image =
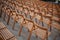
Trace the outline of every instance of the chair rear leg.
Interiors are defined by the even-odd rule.
[[[10,16],[8,16],[7,23],[8,26],[10,20]]]
[[[23,26],[21,25],[20,24],[20,29],[18,33],[19,37],[21,34]]]
[[[32,34],[33,28],[33,26],[28,37],[28,40],[30,40]]]
[[[6,14],[4,12],[3,19],[5,21]]]
[[[14,20],[12,28],[14,30],[15,25],[16,21]]]

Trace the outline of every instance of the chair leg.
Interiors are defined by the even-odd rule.
[[[0,13],[0,18],[2,14],[2,10]]]
[[[18,34],[20,37],[22,30],[23,26],[21,25],[20,24],[20,29]]]
[[[37,38],[38,38],[37,34],[36,37]]]
[[[16,21],[14,20],[12,28],[14,30],[15,25]]]
[[[32,33],[32,31],[30,31],[30,33],[28,37],[28,40],[30,40]]]
[[[10,20],[10,16],[8,16],[7,25],[8,25]]]
[[[57,36],[58,35],[56,35],[53,40],[56,40]]]
[[[33,28],[33,26],[28,37],[28,40],[30,40],[32,34]]]
[[[4,12],[3,20],[5,20],[5,18],[6,14]]]
[[[48,31],[47,29],[46,36],[46,40],[48,40]]]
[[[42,21],[42,26],[44,26],[43,22]]]
[[[50,31],[52,31],[51,25],[50,27]]]

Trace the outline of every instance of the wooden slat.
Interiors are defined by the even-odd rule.
[[[7,27],[1,22],[0,23],[0,27],[3,29],[0,30],[0,34],[3,36],[4,40],[10,40],[11,39],[12,40],[11,37],[12,38],[16,37],[7,29]],[[13,40],[17,40],[16,38],[14,39]],[[4,28],[5,26],[6,28]]]

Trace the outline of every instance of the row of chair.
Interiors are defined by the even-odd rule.
[[[7,25],[8,24],[10,19],[12,18],[14,21],[12,29],[14,29],[15,26],[14,26],[17,21],[19,24],[22,24],[20,25],[21,27],[20,31],[19,31],[19,36],[21,34],[21,31],[22,31],[22,26],[25,26],[26,25],[28,30],[29,29],[30,30],[30,34],[28,40],[30,39],[31,36],[31,34],[34,28],[33,27],[36,26],[36,23],[38,25],[39,24],[39,27],[35,29],[36,30],[36,35],[38,35],[39,36],[40,33],[44,31],[38,31],[38,30],[40,30],[40,27],[43,28],[45,26],[44,23],[47,24],[51,30],[51,26],[52,26],[52,17],[53,17],[53,15],[52,16],[49,15],[49,13],[51,13],[52,14],[51,12],[49,12],[50,10],[49,11],[44,9],[44,8],[39,6],[38,10],[36,7],[35,8],[33,7],[34,5],[32,3],[27,5],[26,3],[24,3],[24,1],[19,1],[19,0],[17,1],[17,3],[14,4],[12,3],[13,1],[10,3],[8,1],[4,3],[5,4],[6,3],[7,5],[5,5],[6,7],[3,7],[3,10],[2,11],[5,10],[4,15],[7,15],[8,16],[8,18],[6,18],[7,19]],[[7,5],[11,5],[13,8],[16,7],[16,9],[13,10],[11,9],[12,8],[7,6]],[[40,32],[39,34],[37,33],[37,31]],[[41,39],[45,39],[45,36],[43,36],[44,38]],[[39,23],[42,22],[42,25]],[[46,13],[48,11],[48,15]],[[34,21],[34,18],[35,18],[35,21]],[[32,26],[32,23],[34,26]],[[14,1],[15,3],[16,1]],[[17,3],[19,3],[19,5]],[[17,4],[16,6],[15,4]],[[29,25],[31,25],[30,27]],[[43,34],[40,34],[43,35]],[[28,1],[28,2],[30,2]],[[7,3],[8,2],[8,4]],[[31,18],[29,19],[29,18]],[[27,22],[25,23],[25,22]],[[31,23],[31,22],[33,22]],[[32,0],[31,1],[32,1]],[[45,3],[44,3],[45,4]],[[48,15],[49,15],[49,16]],[[35,24],[35,25],[34,24]],[[57,26],[56,26],[57,27]],[[43,30],[43,29],[42,29]]]
[[[33,26],[29,27],[30,24],[32,23],[28,21],[29,23],[28,26],[27,26],[27,24],[25,23],[26,26],[27,26],[28,29],[31,31],[29,37],[28,37],[28,40],[30,39],[30,36],[33,29],[32,29]],[[19,34],[20,35],[22,28],[20,29]],[[15,18],[16,16],[14,17],[15,19],[16,20],[16,18]],[[37,30],[39,30],[39,28]],[[44,39],[45,39],[45,36]],[[9,13],[9,11],[8,12]],[[9,9],[8,9],[9,10]],[[6,11],[7,11],[7,10]],[[19,16],[20,16],[20,15]],[[17,17],[18,17],[18,16]],[[19,20],[20,21],[20,20]],[[16,22],[16,21],[15,21]],[[20,22],[19,22],[20,23]],[[22,23],[22,22],[21,22]],[[14,27],[13,27],[14,28]],[[36,31],[36,30],[35,31]],[[43,32],[43,31],[42,31]],[[47,31],[48,32],[48,31]],[[36,33],[36,32],[35,32]],[[42,35],[41,35],[42,36]]]
[[[32,14],[35,14],[35,12],[33,12],[33,11],[35,11],[34,8],[31,8],[31,10],[30,11],[28,10],[25,5],[22,7],[21,8],[17,6],[17,9],[19,9],[18,11],[20,11],[20,9],[21,9],[21,11],[23,11],[23,8],[27,13],[32,11],[33,13],[30,14],[32,16]],[[54,21],[58,21],[59,22],[59,18],[57,18],[58,20],[55,20],[55,17],[49,15],[49,12],[48,12],[48,15],[45,14],[45,12],[43,11],[44,10],[43,8],[40,8],[43,9],[42,11],[42,16],[46,17],[45,16],[47,17],[54,20]],[[54,15],[51,13],[52,15]],[[35,10],[38,11],[38,10]],[[20,9],[19,8],[20,8]],[[30,8],[29,9],[30,9]],[[40,15],[41,15],[41,14]],[[44,14],[45,14],[45,15]],[[49,16],[48,15],[49,15]]]

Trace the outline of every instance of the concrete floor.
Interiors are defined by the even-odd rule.
[[[15,28],[16,29],[12,30],[12,26],[11,25],[7,25],[6,22],[7,21],[5,21],[1,18],[0,17],[0,21],[2,21],[10,31],[10,32],[14,34],[18,40],[27,40],[29,32],[28,32],[26,28],[23,28],[21,35],[22,36],[18,36],[18,32],[20,28],[20,27],[18,23],[16,23]],[[60,35],[59,31],[57,31],[54,27],[53,30],[51,33],[51,34],[48,39],[49,40],[60,40]],[[33,34],[32,33],[31,40],[42,40],[39,38],[35,38],[37,37]],[[56,39],[54,39],[55,37],[56,36],[57,36]],[[12,23],[13,25],[13,22]]]

